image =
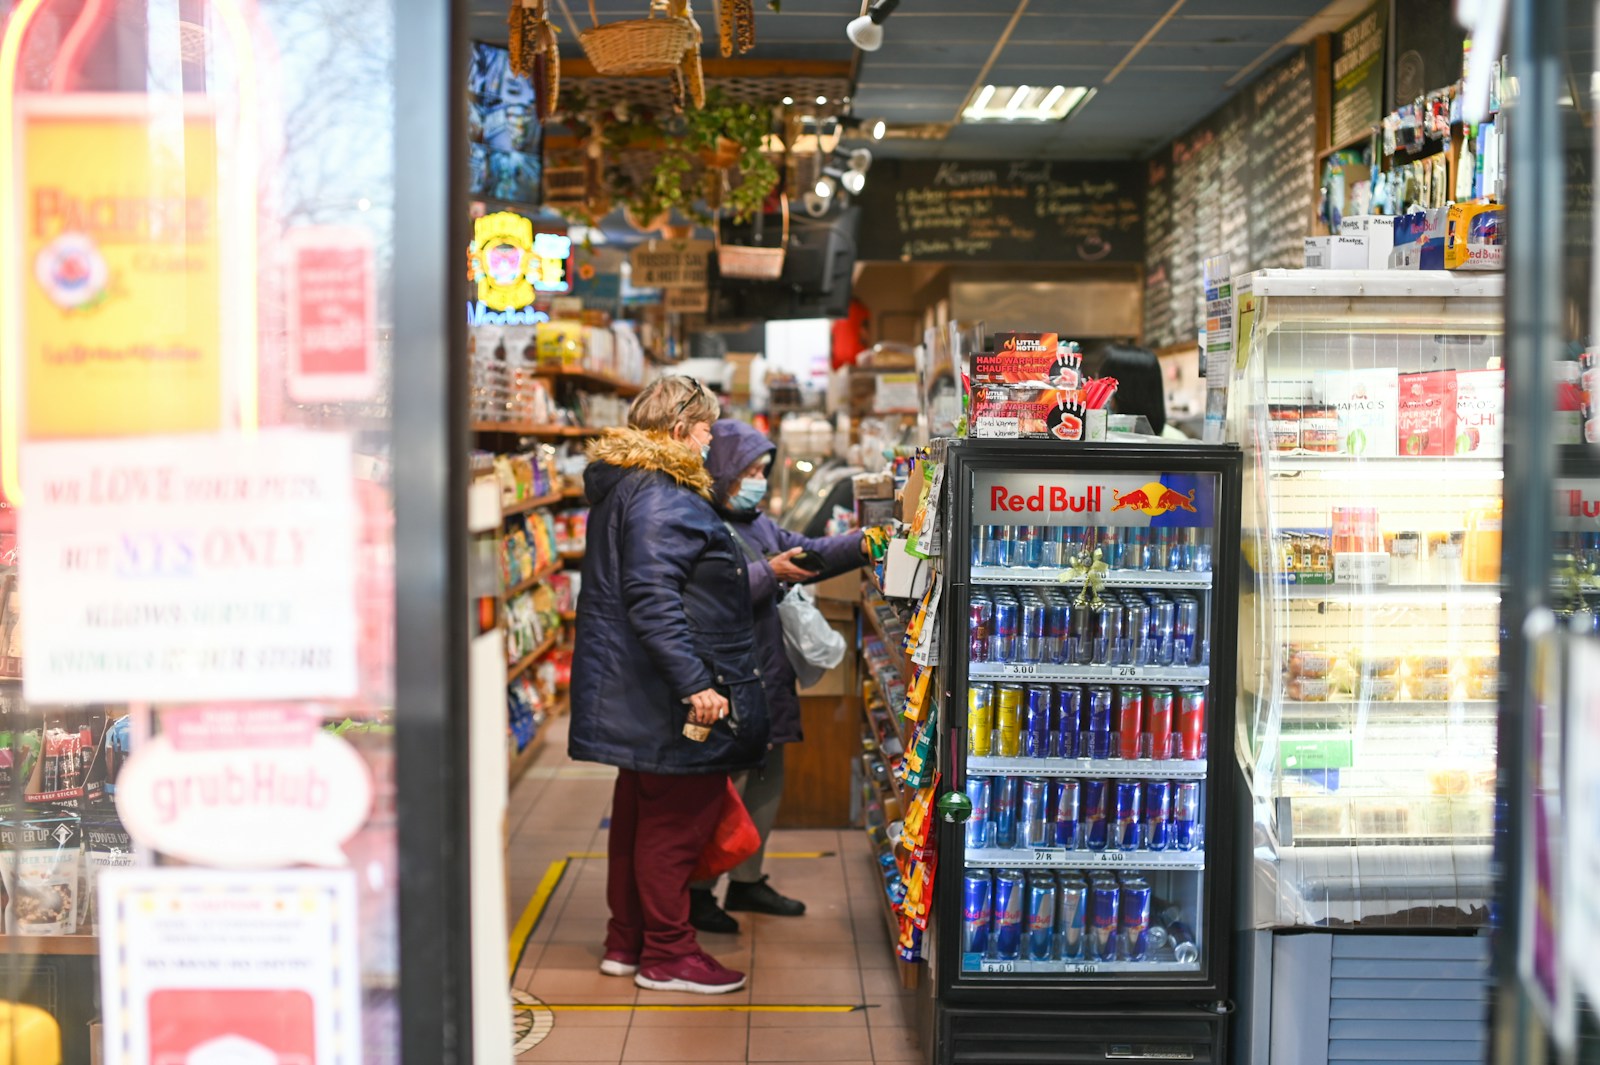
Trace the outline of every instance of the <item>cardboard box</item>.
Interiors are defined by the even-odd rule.
[[[1303,266],[1307,269],[1325,270],[1330,268],[1331,258],[1331,236],[1315,236],[1303,238],[1304,254]]]
[[[1364,270],[1368,268],[1368,244],[1365,237],[1358,235],[1354,236],[1342,233],[1330,238],[1329,270]]]
[[[841,635],[846,644],[846,651],[840,664],[829,670],[813,686],[798,688],[799,696],[844,696],[855,692],[857,684],[857,629],[854,617],[855,612],[852,606],[848,611],[848,620],[834,618],[824,611],[832,628]],[[819,597],[818,604],[822,608],[823,602]]]
[[[1344,218],[1341,223],[1341,235],[1359,237],[1364,241],[1367,257],[1365,268],[1377,270],[1388,269],[1395,238],[1395,219],[1391,216],[1364,215]]]
[[[861,597],[863,579],[861,571],[853,571],[809,585],[817,600],[820,609],[825,604],[830,607],[839,602],[851,604],[851,610]],[[824,615],[831,617],[827,609],[823,609]],[[851,643],[855,642],[853,633]]]

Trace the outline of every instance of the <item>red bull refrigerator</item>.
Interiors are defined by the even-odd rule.
[[[1224,1061],[1233,883],[1233,676],[1241,466],[1236,447],[958,441],[948,449],[940,656],[942,802],[932,956],[937,986],[931,1056],[938,1065],[1004,1061],[1040,1063],[1140,1060]]]

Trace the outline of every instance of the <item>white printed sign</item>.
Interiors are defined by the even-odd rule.
[[[358,1065],[362,1061],[361,984],[357,948],[359,926],[354,878],[351,872],[289,871],[267,875],[166,868],[105,870],[100,879],[101,965],[106,1065]]]
[[[21,457],[27,505],[21,509],[19,530],[25,693],[30,702],[56,704],[107,701],[175,702],[349,697],[356,693],[355,553],[357,538],[350,442],[345,435],[284,430],[248,435],[194,436],[89,443],[45,442],[26,445]]]
[[[161,713],[162,733],[138,747],[120,772],[116,795],[118,814],[131,837],[139,844],[188,862],[226,869],[261,869],[303,864],[334,866],[346,864],[340,846],[362,826],[373,802],[370,771],[348,742],[319,729],[320,714],[314,706],[240,706],[173,709]]]

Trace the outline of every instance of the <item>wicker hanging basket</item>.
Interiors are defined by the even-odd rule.
[[[652,0],[648,18],[600,24],[594,1],[589,0],[589,8],[594,27],[579,34],[581,47],[599,75],[610,76],[668,75],[679,69],[689,51],[699,54],[700,34],[698,25],[690,14],[686,0]]]
[[[728,245],[722,243],[720,235],[720,221],[712,227],[720,272],[723,277],[742,280],[777,280],[782,276],[790,232],[790,214],[787,194],[780,196],[782,223],[782,236],[779,245],[775,247]]]

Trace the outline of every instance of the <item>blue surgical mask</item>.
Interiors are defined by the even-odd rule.
[[[765,497],[767,490],[767,481],[763,478],[748,478],[741,481],[739,490],[733,497],[731,501],[734,508],[749,510],[754,510]]]
[[[703,464],[708,461],[711,451],[711,447],[710,442],[701,446],[701,456]]]

